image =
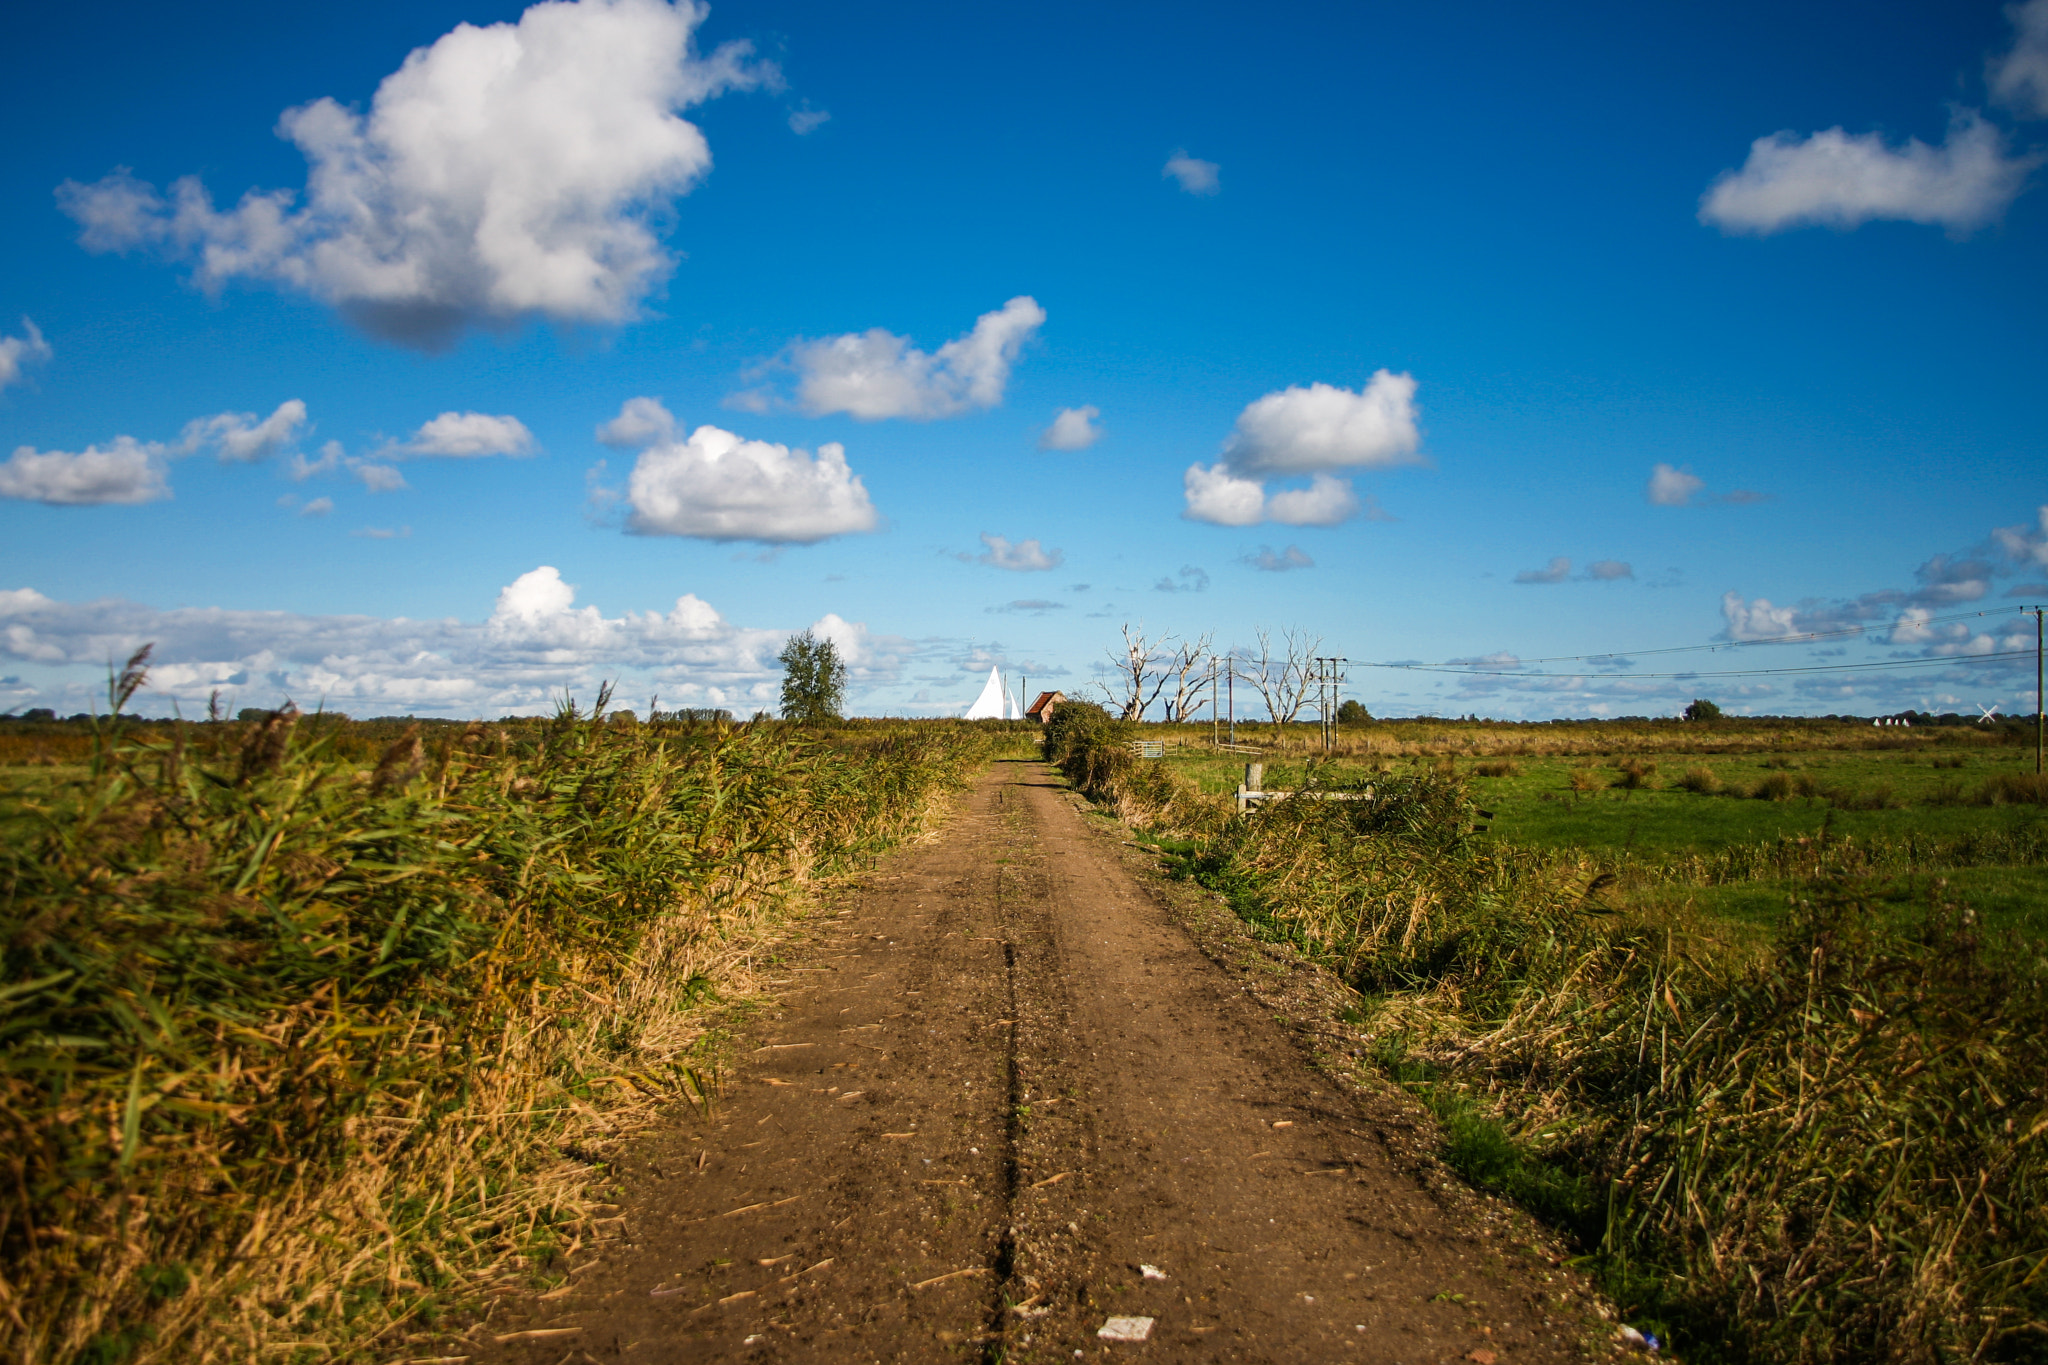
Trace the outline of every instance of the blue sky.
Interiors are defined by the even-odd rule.
[[[144,710],[317,702],[356,714],[503,715],[619,678],[626,703],[770,705],[780,640],[807,625],[833,635],[853,661],[857,712],[957,714],[993,662],[1041,686],[1088,687],[1124,623],[1226,649],[1296,626],[1356,661],[1497,660],[1446,674],[1354,668],[1350,691],[1382,714],[1668,715],[1698,694],[1761,713],[2033,707],[2014,607],[2048,596],[2048,438],[2040,421],[2048,193],[2048,5],[1466,6],[1037,6],[583,3],[44,8],[11,14],[0,100],[21,137],[0,172],[0,594],[0,706],[87,709],[110,659],[155,640],[159,667]],[[1861,635],[1591,667],[1520,660],[1800,636],[1856,625]],[[1840,672],[1712,679],[1645,674],[1816,665]]]

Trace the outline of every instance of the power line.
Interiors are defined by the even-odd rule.
[[[1599,673],[1561,673],[1518,670],[1490,670],[1459,666],[1368,663],[1362,666],[1407,671],[1451,674],[1458,676],[1483,676],[1564,680],[1585,679],[1699,679],[1853,671],[1862,672],[1910,668],[1982,663],[2027,657],[2035,651],[2012,651],[1989,654],[1946,656],[1849,664],[1818,665],[1740,670],[1691,671],[1672,673],[1603,672]],[[1598,658],[1611,656],[1591,655],[1573,657]]]
[[[1638,650],[1615,650],[1568,656],[1549,656],[1515,660],[1522,665],[1655,656],[1689,652],[1713,652],[1758,646],[1809,643],[1864,635],[1874,630],[1895,629],[1901,621],[1890,621],[1794,635]],[[1906,624],[1917,628],[1991,616],[2034,612],[2032,607],[2015,606],[1949,614],[1918,619]],[[1405,667],[1423,671],[1440,668],[1455,672],[1469,671],[1466,666],[1447,663],[1442,665],[1370,664],[1374,667]],[[1597,676],[1593,675],[1547,675],[1552,676]]]

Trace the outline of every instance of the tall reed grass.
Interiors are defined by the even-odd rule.
[[[2039,1360],[2048,1354],[2048,970],[2038,944],[1981,936],[1967,908],[1932,899],[1921,923],[1903,930],[1860,900],[1858,876],[1889,861],[1850,841],[1789,841],[1728,852],[1694,877],[1807,876],[1809,891],[1763,958],[1710,957],[1670,924],[1615,913],[1606,898],[1616,872],[1583,856],[1502,846],[1474,837],[1484,819],[1455,777],[1431,770],[1375,778],[1370,800],[1273,802],[1242,817],[1123,755],[1114,726],[1082,725],[1049,738],[1048,753],[1089,793],[1177,837],[1182,870],[1226,894],[1244,917],[1328,964],[1364,994],[1368,1051],[1445,1117],[1451,1161],[1573,1231],[1609,1289],[1638,1325],[1660,1327],[1684,1359],[1753,1362]]]
[[[536,1253],[592,1235],[589,1188],[611,1143],[661,1101],[708,1097],[703,1000],[744,988],[779,908],[811,882],[850,868],[915,830],[986,745],[962,726],[904,724],[835,745],[776,725],[607,725],[567,704],[551,721],[400,733],[371,764],[346,757],[346,727],[311,725],[287,710],[256,722],[102,732],[83,777],[17,803],[0,856],[0,1266],[0,1358],[15,1362],[252,1360],[297,1352],[340,1357],[390,1344]]]

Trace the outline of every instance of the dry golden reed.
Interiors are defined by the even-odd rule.
[[[327,1359],[392,1349],[436,1311],[595,1229],[586,1192],[610,1146],[661,1101],[709,1098],[705,1000],[743,991],[789,897],[912,833],[986,746],[968,727],[911,723],[810,737],[779,725],[603,725],[567,706],[550,721],[401,733],[365,758],[347,728],[282,713],[255,722],[105,730],[83,776],[15,799],[0,826],[0,903],[7,965],[0,995],[0,1358],[11,1362],[244,1361],[304,1350]]]

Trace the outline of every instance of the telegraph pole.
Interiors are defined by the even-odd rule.
[[[1217,726],[1223,722],[1223,716],[1217,715],[1217,655],[1209,655],[1208,660],[1208,743],[1213,746],[1217,741]]]
[[[1340,665],[1348,662],[1347,658],[1340,656],[1317,656],[1314,660],[1317,669],[1318,701],[1321,723],[1323,751],[1326,756],[1332,752],[1336,725],[1334,713],[1340,686],[1343,679]]]
[[[2043,771],[2044,710],[2043,687],[2044,676],[2043,661],[2043,608],[2036,606],[2037,626],[2036,734],[2037,742],[2035,770],[2038,778]]]

